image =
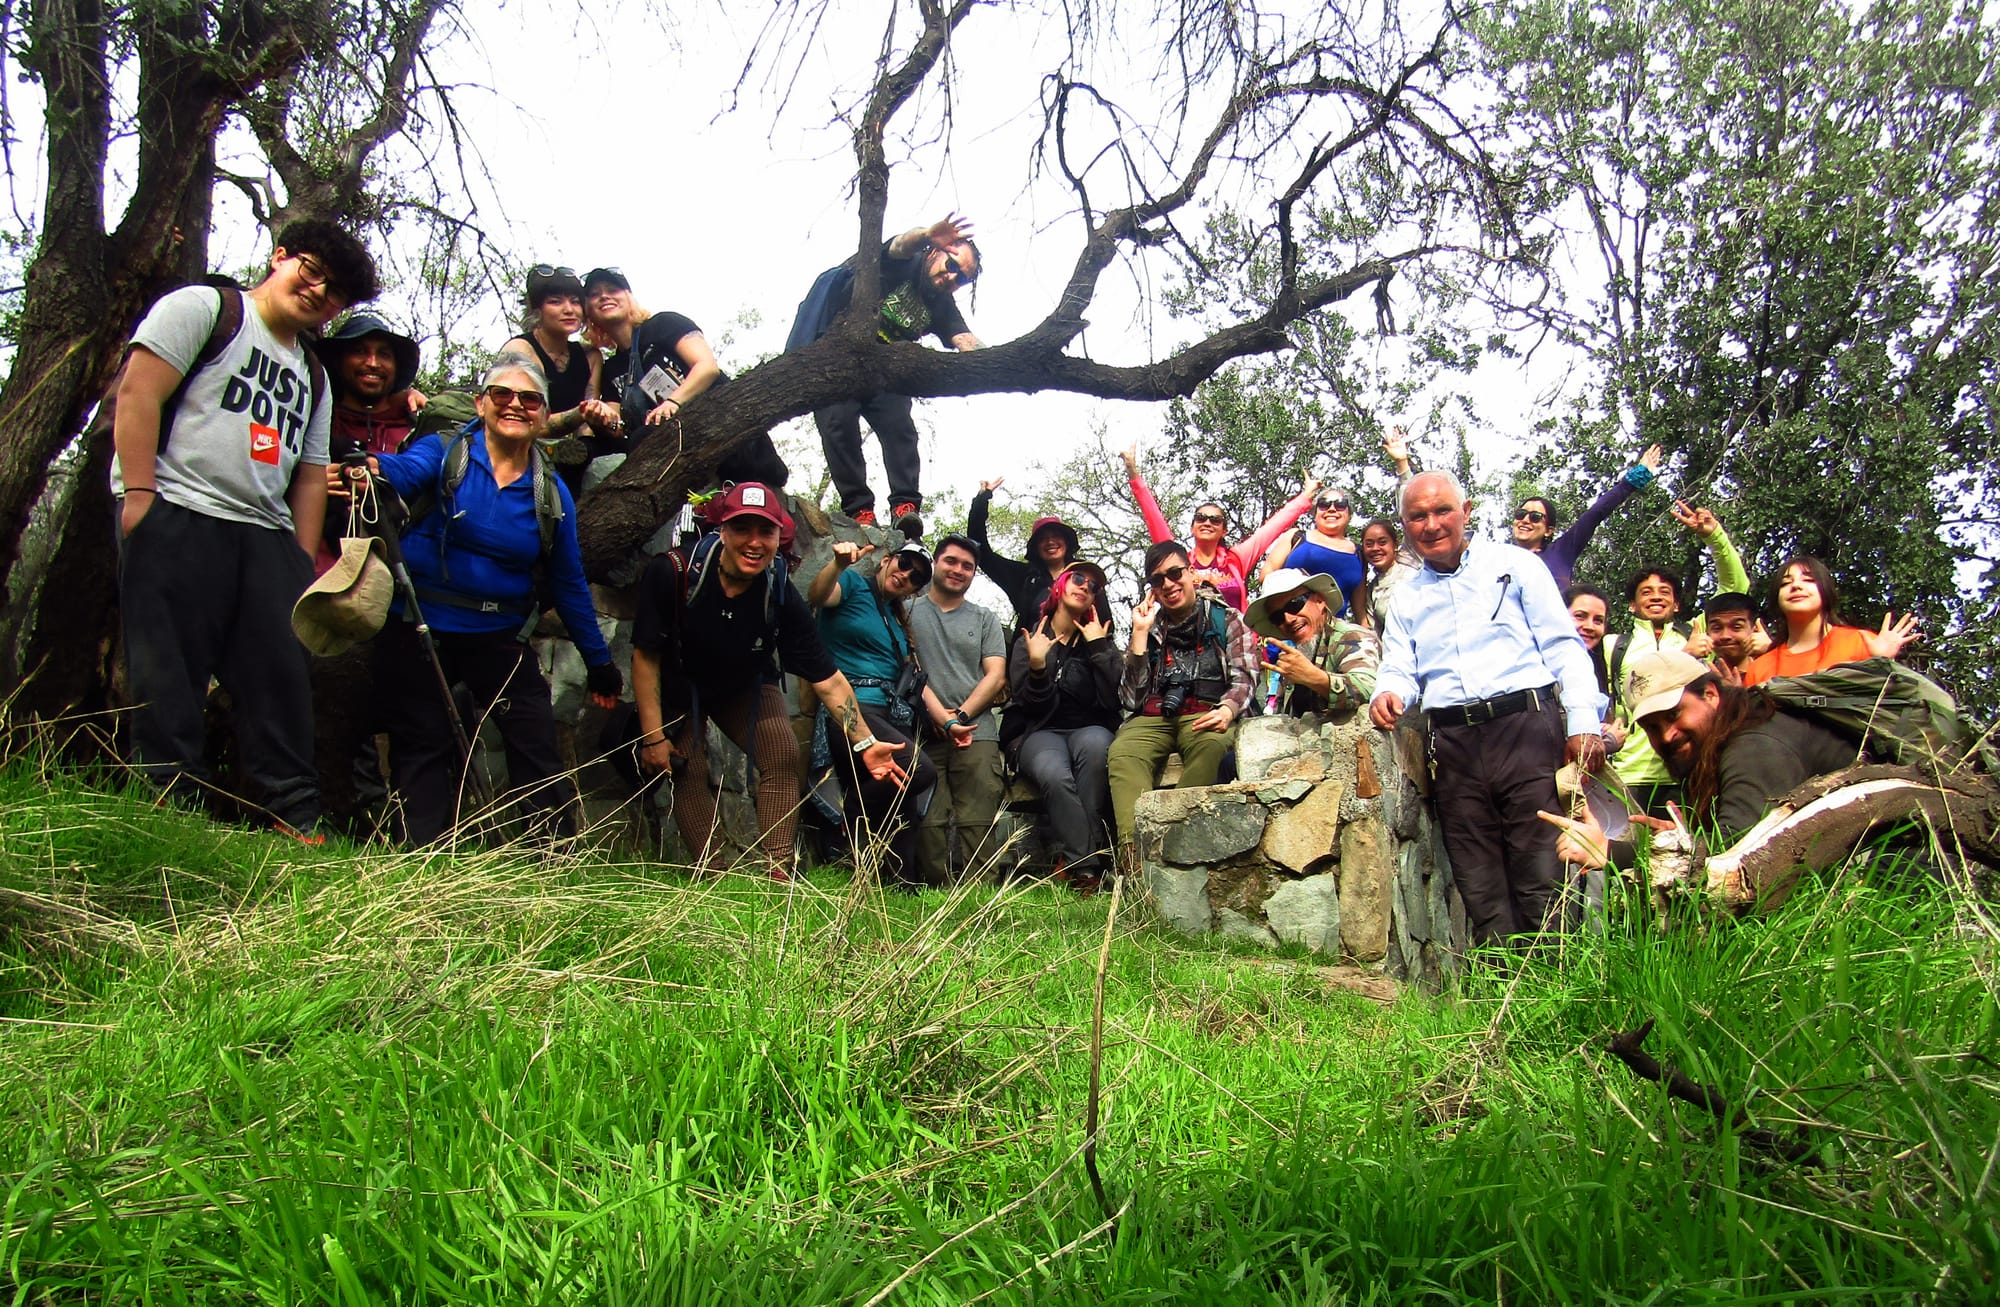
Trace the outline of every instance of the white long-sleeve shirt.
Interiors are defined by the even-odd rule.
[[[1374,690],[1396,694],[1406,705],[1418,701],[1425,710],[1465,705],[1504,694],[1558,683],[1570,735],[1598,735],[1605,707],[1589,657],[1548,568],[1534,553],[1509,544],[1471,541],[1456,571],[1445,575],[1427,563],[1392,594],[1382,630],[1383,659]]]

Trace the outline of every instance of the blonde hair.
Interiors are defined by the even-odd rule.
[[[586,300],[584,326],[580,335],[585,343],[597,348],[615,351],[618,347],[617,342],[601,329],[592,317]],[[625,290],[631,305],[626,322],[635,330],[653,315],[639,303],[630,291]]]

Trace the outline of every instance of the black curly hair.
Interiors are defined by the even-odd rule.
[[[379,294],[380,288],[375,262],[361,239],[339,224],[325,219],[300,219],[289,223],[279,232],[275,244],[289,255],[310,254],[327,270],[327,288],[350,306],[371,300]]]

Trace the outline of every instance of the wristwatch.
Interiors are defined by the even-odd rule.
[[[972,720],[961,707],[952,717],[951,722],[959,725],[968,726],[972,725]]]

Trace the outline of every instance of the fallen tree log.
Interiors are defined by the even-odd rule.
[[[1927,776],[1913,768],[1865,765],[1817,777],[1776,800],[1768,814],[1727,849],[1707,856],[1698,841],[1691,850],[1671,837],[1655,841],[1651,880],[1656,891],[1669,891],[1698,883],[1711,901],[1736,912],[1771,910],[1786,901],[1801,876],[1840,865],[1870,835],[1909,823],[1923,824],[1948,868],[1965,869],[1972,863],[2000,869],[2000,785],[1993,777],[1969,771]]]

